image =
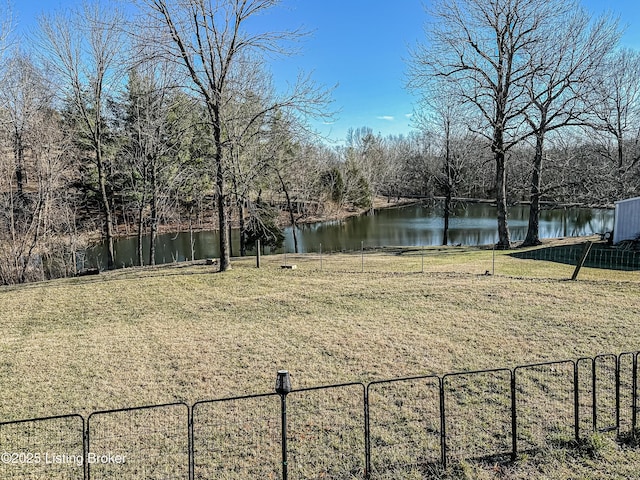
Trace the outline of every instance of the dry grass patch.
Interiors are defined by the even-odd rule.
[[[580,282],[563,281],[571,266],[546,264],[551,278],[536,278],[547,262],[517,260],[500,253],[495,265],[520,277],[482,275],[492,258],[492,251],[455,251],[431,255],[420,274],[422,252],[405,252],[400,255],[365,253],[365,273],[360,273],[362,258],[357,254],[324,256],[321,272],[317,256],[287,256],[287,262],[298,264],[298,270],[280,270],[283,257],[266,257],[262,270],[254,269],[253,259],[237,260],[232,271],[222,275],[205,266],[112,272],[96,278],[71,279],[7,289],[1,292],[0,387],[10,401],[1,403],[0,414],[8,419],[185,400],[190,401],[271,390],[276,369],[289,368],[298,387],[349,381],[368,381],[397,376],[496,367],[638,349],[638,273],[621,272],[611,281],[612,271],[589,271]]]
[[[0,329],[0,387],[4,399],[0,406],[0,419],[9,420],[144,405],[183,401],[190,404],[198,400],[272,391],[277,369],[290,369],[295,388],[354,381],[370,381],[404,376],[490,368],[640,349],[639,273],[584,269],[578,282],[569,282],[572,266],[512,258],[504,252],[495,252],[496,275],[484,275],[494,264],[491,250],[455,248],[444,250],[433,248],[331,255],[315,255],[287,255],[287,263],[298,265],[296,270],[282,270],[283,256],[263,257],[263,268],[256,270],[253,259],[235,260],[233,270],[222,275],[203,265],[115,271],[101,275],[0,289]],[[493,469],[466,463],[452,473],[442,473],[443,478],[521,478],[550,475],[547,469],[568,473],[548,478],[569,478],[571,463],[576,472],[605,472],[611,462],[619,473],[639,464],[636,449],[624,450],[614,446],[601,449],[599,467],[586,457],[568,458],[562,449],[545,460],[521,458],[517,464]]]

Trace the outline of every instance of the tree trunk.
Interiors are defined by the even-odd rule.
[[[296,224],[292,206],[290,196],[284,180],[281,175],[279,170],[277,174],[287,201],[287,207],[289,214],[292,227],[292,231],[294,243],[294,253],[298,254],[298,242],[296,230]]]
[[[208,105],[215,148],[214,160],[215,170],[215,179],[217,198],[217,206],[219,234],[219,250],[220,254],[219,271],[223,272],[231,269],[230,254],[230,247],[228,231],[228,200],[225,187],[225,174],[220,105],[215,102],[219,101],[222,91],[216,92],[217,98],[209,101]]]
[[[450,188],[447,188],[445,197],[444,210],[444,227],[442,245],[448,245],[449,241],[448,238],[449,224],[449,220],[451,207],[451,203],[452,197]]]
[[[228,219],[228,230],[227,232],[228,236],[229,248],[229,256],[233,258],[233,248],[232,227],[232,205],[230,204],[227,209]]]
[[[449,220],[453,186],[451,159],[451,119],[447,116],[445,123],[445,174],[446,178],[445,183],[445,194],[444,217],[444,228],[442,244],[447,245],[448,241]]]
[[[100,194],[104,217],[106,235],[107,251],[107,269],[112,270],[115,266],[115,259],[114,236],[112,214],[106,184],[106,174],[102,154],[101,141],[96,141],[96,160],[98,172],[98,178]]]
[[[623,199],[626,195],[625,181],[624,160],[624,140],[620,129],[623,127],[619,126],[618,134],[616,134],[617,146],[617,167],[618,173],[616,177],[617,179],[619,192],[618,193],[618,199]]]
[[[228,229],[228,224],[226,212],[226,197],[224,194],[224,185],[222,185],[222,181],[217,179],[216,181],[218,193],[217,200],[219,228],[219,238],[220,262],[219,271],[222,272],[229,270],[231,267],[230,263],[229,242],[227,233]],[[221,169],[220,165],[217,170]]]
[[[239,216],[240,241],[240,254],[243,258],[247,253],[246,240],[246,227],[244,217],[245,215],[244,200],[240,199],[238,204]]]
[[[195,251],[194,238],[193,225],[192,218],[193,210],[193,206],[191,206],[189,212],[189,231],[190,237],[189,235],[190,241],[189,243],[190,245],[191,261],[193,262],[195,259]]]
[[[15,172],[16,174],[17,188],[18,198],[22,198],[23,195],[24,185],[26,182],[26,177],[24,169],[24,147],[21,136],[16,130],[15,135],[15,152],[14,152],[16,164],[16,168]]]
[[[146,201],[146,186],[143,186],[142,198],[139,207],[138,217],[137,224],[137,245],[138,263],[140,266],[144,266],[143,247],[144,225],[144,219],[143,214]]]
[[[620,122],[620,118],[619,117],[618,122],[616,137],[617,141],[617,156],[618,170],[621,174],[623,170],[624,160],[624,152],[623,141],[624,143],[623,135],[623,131],[622,126]]]
[[[156,265],[155,259],[158,228],[158,202],[157,167],[154,161],[151,167],[151,193],[152,191],[151,202],[150,237],[149,248],[149,265]]]
[[[222,147],[220,146],[216,155],[216,183],[218,207],[218,218],[220,237],[220,271],[225,272],[231,269],[231,256],[229,250],[229,235],[227,235],[229,228],[227,218],[227,196],[225,192],[224,177],[224,170],[222,162]],[[218,132],[218,139],[220,138]]]
[[[495,152],[496,168],[496,195],[497,211],[498,233],[498,242],[496,247],[500,249],[510,249],[510,236],[507,219],[508,216],[506,198],[506,179],[505,156],[501,148]]]
[[[534,157],[530,188],[530,207],[528,227],[526,237],[522,246],[533,246],[542,244],[539,237],[540,202],[541,190],[541,178],[544,138],[544,134],[541,133],[536,136],[536,145]]]

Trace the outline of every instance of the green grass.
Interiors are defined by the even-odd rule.
[[[574,269],[571,265],[512,258],[508,252],[494,252],[490,250],[463,248],[397,249],[364,253],[352,254],[287,256],[287,262],[297,264],[296,270],[282,270],[283,256],[263,257],[262,269],[255,269],[255,259],[234,260],[232,271],[219,275],[212,266],[190,265],[116,271],[95,276],[0,288],[0,392],[0,417],[3,421],[71,413],[87,415],[92,411],[182,401],[190,404],[199,400],[273,391],[277,369],[289,369],[294,388],[353,381],[367,382],[395,377],[501,367],[609,353],[640,350],[640,303],[640,273],[584,268],[577,282],[568,281]],[[628,471],[640,471],[640,454],[637,448],[621,447],[608,441],[597,449],[596,459],[580,451],[558,449],[543,458],[533,457],[493,468],[464,463],[450,475],[460,478],[527,478],[528,473],[539,478],[590,478],[624,478]]]

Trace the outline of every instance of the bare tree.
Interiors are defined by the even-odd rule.
[[[640,149],[635,148],[640,142],[640,51],[622,48],[608,56],[600,74],[592,78],[595,92],[590,101],[592,115],[591,126],[596,133],[596,139],[600,146],[600,150],[608,164],[612,175],[608,180],[618,187],[612,193],[610,201],[622,198],[636,191],[635,185],[628,185],[630,177],[638,173],[637,169],[640,164]]]
[[[368,127],[360,127],[355,129],[351,128],[347,131],[346,148],[346,153],[347,161],[352,162],[355,174],[357,172],[357,178],[350,178],[345,180],[359,182],[358,178],[361,178],[366,184],[370,197],[370,204],[383,187],[384,179],[387,175],[386,148],[384,141],[381,135],[374,135],[373,130]]]
[[[13,172],[5,174],[8,184],[2,190],[8,202],[8,208],[4,213],[9,216],[6,223],[9,235],[5,240],[10,246],[10,264],[16,281],[25,282],[27,269],[31,267],[31,259],[42,234],[42,210],[45,204],[41,197],[26,194],[27,172],[25,156],[27,150],[33,147],[32,142],[37,139],[35,134],[44,109],[48,107],[43,78],[29,57],[16,50],[7,63],[4,81],[0,90],[0,101],[4,107],[4,120],[7,144],[11,145],[13,161]],[[30,190],[36,192],[40,185],[35,177],[31,182],[33,186]],[[33,167],[29,169],[32,173],[41,171]],[[9,168],[9,161],[4,168]],[[12,276],[5,273],[5,278]]]
[[[437,159],[437,135],[429,129],[421,126],[402,139],[402,146],[400,159],[400,167],[399,179],[401,183],[399,187],[398,195],[429,197],[435,195],[433,189],[434,183],[433,172],[439,170]],[[416,125],[420,125],[420,119]]]
[[[125,19],[113,5],[83,4],[83,8],[66,15],[58,14],[42,17],[40,21],[41,34],[39,48],[48,69],[58,82],[61,98],[72,105],[77,133],[86,140],[92,152],[98,179],[97,191],[104,219],[104,227],[108,252],[108,268],[115,267],[114,226],[110,194],[108,190],[106,139],[107,135],[106,112],[108,96],[115,92],[124,73],[120,69],[124,64],[121,54],[125,49],[121,28]]]
[[[30,57],[20,51],[16,51],[13,56],[9,58],[3,84],[0,90],[0,101],[4,107],[5,123],[10,133],[14,159],[16,184],[18,197],[22,196],[28,180],[25,165],[25,151],[27,147],[27,137],[35,125],[36,119],[41,110],[48,105],[47,93],[44,88],[44,79],[32,61]]]
[[[282,115],[277,114],[271,117],[268,127],[269,154],[268,165],[270,171],[275,173],[282,192],[285,196],[286,209],[288,212],[294,245],[294,253],[298,253],[299,249],[298,241],[297,224],[298,219],[294,212],[295,191],[292,180],[293,173],[301,167],[300,162],[301,145],[294,132],[296,128],[295,123],[291,123],[290,119],[286,118]]]
[[[227,187],[229,168],[226,129],[228,105],[231,101],[240,102],[253,92],[234,83],[241,79],[233,73],[252,58],[259,58],[267,54],[287,54],[286,43],[301,38],[302,32],[297,30],[252,32],[245,27],[251,19],[268,11],[279,4],[279,0],[141,0],[152,23],[157,28],[155,41],[162,50],[161,54],[181,64],[189,74],[192,88],[206,106],[213,148],[213,165],[216,189],[218,218],[220,233],[220,272],[231,268],[229,238],[225,233],[228,229],[228,196]],[[256,123],[261,123],[264,116],[277,110],[297,110],[307,113],[319,113],[326,102],[326,94],[316,89],[307,77],[301,77],[290,93],[268,100],[260,111],[246,121],[246,130],[251,130]]]
[[[530,107],[524,114],[535,140],[535,145],[530,182],[530,210],[527,234],[523,246],[539,245],[539,225],[543,159],[545,150],[545,139],[548,134],[568,126],[584,124],[591,107],[585,100],[590,97],[593,84],[589,79],[599,76],[598,72],[603,68],[606,56],[616,45],[619,35],[616,22],[607,17],[602,17],[593,23],[590,15],[576,2],[567,2],[567,10],[558,12],[558,17],[546,27],[546,34],[541,42],[534,48],[528,50],[532,75],[526,78],[525,86],[531,101]]]
[[[530,102],[523,87],[531,71],[527,52],[542,41],[547,32],[546,26],[565,8],[562,0],[436,0],[430,13],[434,21],[426,26],[426,41],[413,50],[410,65],[410,87],[420,90],[428,89],[434,80],[450,82],[461,100],[475,108],[478,122],[470,127],[489,141],[494,158],[498,229],[498,248],[510,248],[510,236],[507,220],[506,174],[507,152],[523,138],[523,113]]]
[[[227,140],[225,146],[229,165],[228,174],[230,181],[230,193],[233,199],[229,213],[230,218],[235,206],[238,215],[240,235],[240,255],[245,256],[247,251],[248,227],[260,222],[260,218],[251,218],[262,211],[258,208],[253,208],[251,195],[259,197],[262,188],[269,188],[272,179],[268,173],[277,144],[272,134],[274,119],[282,116],[277,110],[266,113],[265,107],[275,95],[270,75],[260,60],[256,58],[238,59],[237,66],[232,73],[233,77],[229,89],[240,89],[231,95],[231,100],[227,103],[225,111],[225,129]],[[229,241],[231,242],[231,223],[229,223]]]
[[[67,142],[60,116],[52,107],[51,101],[52,97],[42,74],[27,56],[17,50],[8,62],[7,80],[0,90],[0,100],[5,106],[5,128],[2,135],[6,149],[12,153],[0,158],[0,201],[3,207],[0,217],[0,280],[4,283],[22,282],[46,278],[48,272],[53,275],[66,274],[74,271],[73,252],[75,248],[72,234],[74,221],[65,222],[68,203],[61,198],[67,193],[70,171],[67,161]]]
[[[481,143],[477,141],[466,126],[465,120],[468,114],[465,110],[465,105],[458,102],[456,97],[448,92],[446,84],[442,84],[438,94],[423,99],[423,105],[421,111],[417,116],[416,123],[419,128],[439,142],[439,146],[437,156],[440,161],[428,167],[429,174],[444,195],[444,224],[442,244],[446,246],[449,242],[449,222],[452,211],[453,198],[457,193],[457,189],[464,179],[464,171],[472,156],[479,156],[476,147]]]
[[[143,266],[143,238],[146,222],[149,227],[149,249],[148,264],[155,265],[155,252],[162,205],[176,182],[181,161],[187,151],[194,108],[193,100],[179,90],[176,83],[178,77],[175,64],[157,61],[138,62],[130,71],[125,101],[122,105],[123,111],[125,143],[123,153],[131,172],[130,186],[137,210],[138,262]]]
[[[15,24],[10,2],[5,2],[3,7],[0,7],[0,61],[4,61],[4,56],[14,43],[15,39],[14,34]]]

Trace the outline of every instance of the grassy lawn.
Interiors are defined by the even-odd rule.
[[[283,270],[284,256],[263,257],[262,269],[255,269],[255,259],[234,260],[231,272],[215,274],[215,266],[187,265],[109,272],[100,275],[13,287],[0,288],[0,393],[0,420],[9,420],[143,405],[179,401],[193,403],[198,400],[272,391],[277,369],[289,369],[294,388],[353,381],[370,381],[403,376],[514,366],[528,363],[640,350],[640,273],[583,268],[577,282],[569,281],[573,266],[533,260],[520,260],[503,253],[489,250],[464,248],[428,248],[352,254],[287,256],[286,262],[298,265],[296,270]],[[450,476],[475,478],[632,478],[640,469],[639,448],[622,448],[604,437],[593,452],[552,451],[543,458],[524,458],[515,464],[487,469],[464,464]]]

